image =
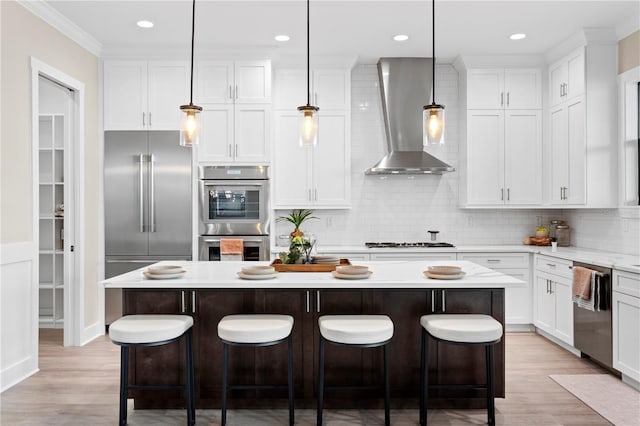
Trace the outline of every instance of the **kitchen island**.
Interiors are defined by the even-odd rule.
[[[430,313],[481,313],[491,315],[504,325],[504,288],[519,284],[519,280],[467,261],[430,262],[426,261],[358,262],[368,266],[373,274],[365,280],[340,280],[327,273],[281,273],[271,280],[244,280],[236,276],[242,265],[258,263],[226,262],[162,262],[182,265],[187,272],[182,278],[167,280],[148,280],[137,270],[103,281],[105,288],[123,288],[123,314],[166,313],[182,313],[194,316],[194,330],[197,406],[203,408],[218,407],[220,401],[222,345],[217,336],[217,323],[225,315],[243,313],[279,313],[293,315],[295,323],[293,331],[296,407],[312,407],[315,401],[318,339],[317,318],[326,314],[385,314],[393,319],[395,330],[390,350],[391,395],[394,407],[416,408],[419,389],[420,345],[419,316]],[[484,383],[484,349],[477,347],[431,343],[438,349],[430,351],[430,383]],[[237,383],[254,384],[286,382],[286,344],[268,348],[230,348],[230,380]],[[325,354],[330,366],[326,371],[326,385],[380,383],[382,351],[349,348],[329,345]],[[166,384],[180,383],[184,376],[181,365],[182,351],[179,343],[157,348],[136,348],[131,355],[130,383],[146,384],[152,382]],[[231,393],[229,405],[236,408],[286,407],[286,390],[238,390]],[[484,407],[483,391],[464,389],[433,392],[432,407]],[[382,401],[375,392],[341,390],[326,393],[326,406],[348,408],[381,406]],[[163,394],[132,391],[136,408],[180,407],[184,399],[179,392],[168,391]],[[459,265],[467,275],[457,280],[435,280],[426,278],[422,273],[429,266],[439,264]],[[504,340],[495,347],[495,395],[504,398]]]

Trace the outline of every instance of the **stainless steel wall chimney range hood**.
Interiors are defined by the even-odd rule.
[[[378,62],[378,69],[387,142],[388,154],[364,173],[368,175],[413,174],[439,174],[456,170],[442,161],[423,151],[422,111],[424,105],[430,97],[432,88],[432,58],[380,58]]]

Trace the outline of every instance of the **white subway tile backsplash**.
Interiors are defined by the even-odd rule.
[[[458,171],[440,176],[365,176],[363,172],[387,153],[377,70],[375,65],[357,65],[352,72],[351,152],[352,156],[352,209],[346,210],[314,211],[320,220],[309,221],[303,226],[303,230],[316,234],[320,245],[358,245],[368,241],[425,241],[429,239],[428,230],[440,230],[438,240],[450,242],[456,245],[521,244],[524,237],[533,234],[541,216],[543,224],[549,224],[550,220],[558,218],[565,220],[572,226],[572,245],[638,255],[640,228],[638,220],[626,219],[628,223],[624,225],[616,210],[601,210],[597,211],[528,209],[518,210],[463,210],[458,208]],[[427,149],[431,154],[458,168],[458,122],[460,114],[458,100],[458,74],[452,66],[439,64],[436,68],[436,101],[446,106],[445,146]],[[274,235],[283,234],[292,231],[286,223],[277,223]],[[430,103],[432,99],[425,99],[425,104]]]

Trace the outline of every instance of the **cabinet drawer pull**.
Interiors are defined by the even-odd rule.
[[[487,259],[487,262],[492,263],[498,263],[502,260],[498,259]]]

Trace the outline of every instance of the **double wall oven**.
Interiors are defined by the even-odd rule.
[[[221,257],[221,241],[226,238],[243,240],[243,260],[269,260],[269,225],[270,221],[269,200],[269,187],[268,166],[199,166],[199,260],[219,261]]]

